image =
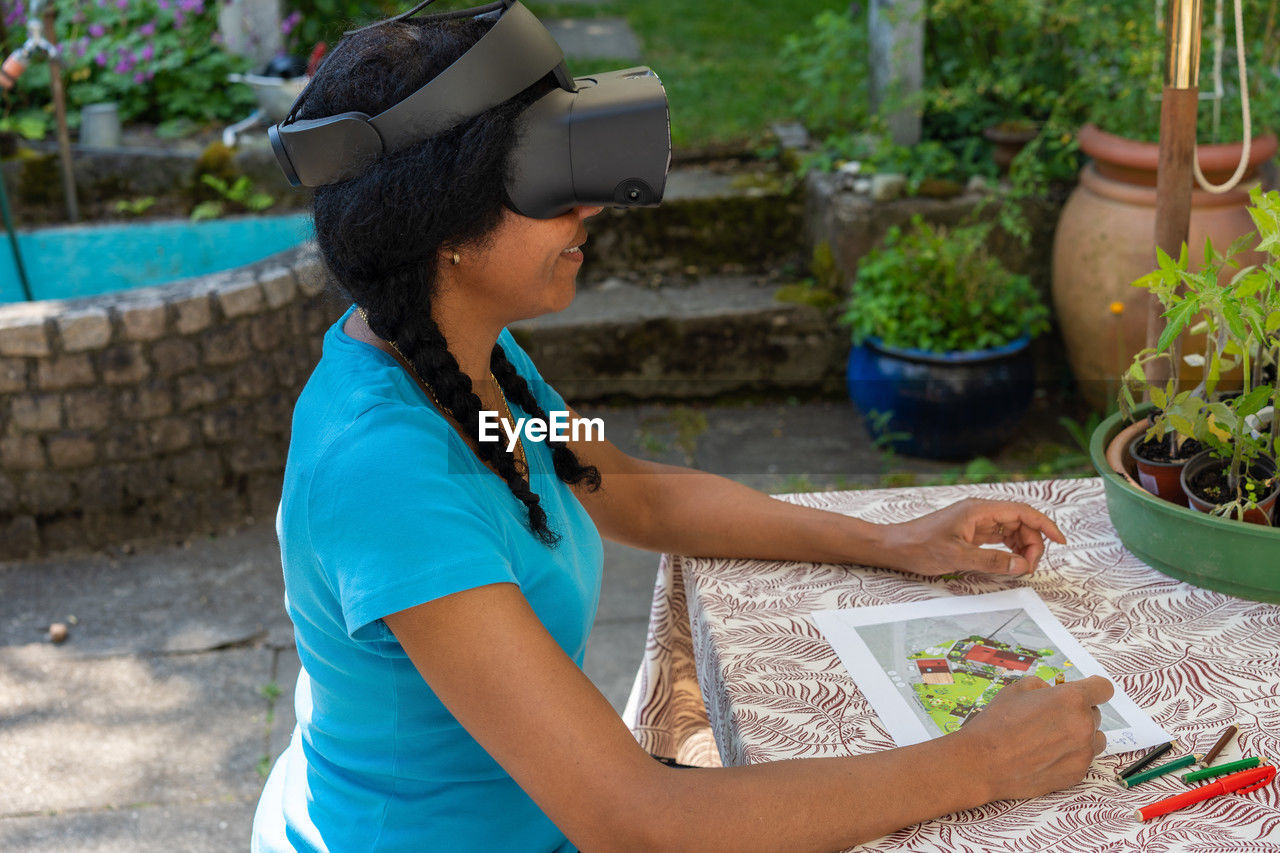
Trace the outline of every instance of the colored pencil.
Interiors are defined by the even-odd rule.
[[[1131,787],[1196,763],[1203,757],[1197,754],[1188,754],[1171,760],[1164,764],[1135,773],[1121,779],[1120,782],[1126,787]]]
[[[1174,745],[1174,741],[1170,741],[1159,745],[1155,747],[1132,764],[1117,773],[1117,778],[1121,779],[1130,776],[1157,759],[1172,749]]]

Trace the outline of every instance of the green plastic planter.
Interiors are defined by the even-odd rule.
[[[1259,526],[1210,516],[1162,500],[1138,487],[1130,477],[1113,470],[1106,460],[1107,445],[1128,425],[1118,413],[1104,420],[1092,435],[1090,451],[1093,464],[1103,480],[1110,519],[1124,546],[1142,561],[1168,575],[1200,587],[1251,600],[1280,603],[1280,528]],[[1132,459],[1125,449],[1125,466],[1132,466]]]

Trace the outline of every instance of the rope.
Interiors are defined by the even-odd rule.
[[[1201,189],[1212,194],[1223,194],[1235,188],[1239,183],[1248,167],[1252,136],[1250,106],[1247,85],[1247,77],[1243,28],[1242,0],[1235,0],[1235,34],[1242,106],[1243,142],[1240,160],[1234,174],[1222,185],[1214,185],[1208,182],[1200,167],[1197,156],[1193,153],[1192,165],[1195,178]],[[1220,36],[1217,45],[1219,52],[1221,47]],[[1217,69],[1220,75],[1220,64],[1216,63]],[[1220,85],[1220,78],[1216,82]]]

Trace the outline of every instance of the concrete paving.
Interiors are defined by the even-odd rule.
[[[185,542],[0,565],[0,780],[0,851],[244,851],[265,766],[284,748],[294,724],[290,697],[300,666],[283,608],[278,549],[271,526],[262,525]],[[885,470],[886,460],[868,445],[854,410],[842,400],[750,405],[648,405],[636,407],[583,407],[583,414],[605,419],[606,437],[630,453],[719,472],[764,490],[791,491],[872,484]],[[607,543],[604,587],[584,669],[614,706],[621,710],[641,658],[658,555]],[[897,459],[894,467],[930,474],[947,469],[942,464]],[[49,642],[46,631],[53,621],[69,624],[70,638],[59,646]]]

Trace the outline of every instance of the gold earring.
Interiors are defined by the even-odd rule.
[[[455,252],[452,255],[452,264],[457,265],[459,264],[461,259],[459,253]]]

